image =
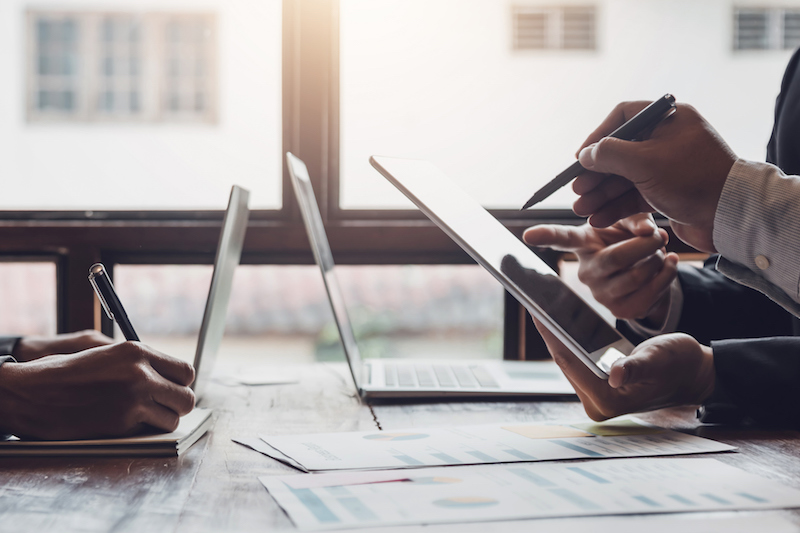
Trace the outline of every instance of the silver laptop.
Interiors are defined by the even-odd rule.
[[[228,305],[230,298],[235,270],[239,263],[249,216],[249,191],[234,184],[231,190],[228,205],[224,216],[220,238],[215,258],[212,277],[198,339],[194,362],[196,377],[192,387],[198,399],[200,399],[210,378],[224,332]]]
[[[534,362],[489,360],[469,360],[463,361],[420,359],[370,359],[362,360],[343,296],[335,274],[335,265],[306,165],[291,153],[286,153],[289,171],[315,258],[322,272],[324,283],[355,385],[362,398],[458,397],[477,398],[520,396],[537,396],[574,395],[574,390],[553,361]]]

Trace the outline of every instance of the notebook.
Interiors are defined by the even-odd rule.
[[[529,361],[471,360],[459,361],[422,358],[396,359],[362,359],[341,289],[336,278],[334,261],[306,165],[291,153],[286,153],[288,168],[315,258],[321,270],[327,294],[340,335],[348,365],[357,390],[362,398],[481,398],[521,396],[551,396],[574,395],[574,390],[553,361]]]
[[[106,456],[113,455],[136,456],[179,456],[204,435],[212,425],[211,409],[195,408],[192,412],[182,417],[176,430],[170,433],[153,433],[124,438],[60,441],[19,440],[15,436],[0,442],[0,456]]]
[[[196,378],[192,386],[198,401],[208,382],[224,331],[226,314],[231,292],[234,272],[239,263],[249,216],[248,202],[249,190],[233,185],[224,217],[212,277],[200,330],[194,361]],[[180,455],[205,434],[212,424],[211,409],[195,408],[192,412],[182,417],[176,430],[170,433],[155,433],[123,438],[64,441],[40,441],[20,440],[15,437],[0,442],[0,456],[106,455],[159,456]]]

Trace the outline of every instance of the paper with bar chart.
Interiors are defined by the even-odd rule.
[[[260,441],[239,439],[234,440],[306,472],[369,469],[414,468],[434,466],[545,461],[549,460],[641,457],[731,451],[733,447],[707,439],[653,426],[631,416],[603,423],[588,422],[537,424],[519,422],[444,428],[418,428],[402,430],[274,436],[262,436]]]
[[[379,526],[467,522],[598,515],[616,515],[730,510],[755,510],[800,507],[800,491],[707,458],[641,458],[582,462],[443,467],[396,471],[396,481],[342,480],[339,473],[314,475],[264,476],[259,479],[299,529],[306,531]],[[313,488],[294,488],[293,479],[317,477]]]

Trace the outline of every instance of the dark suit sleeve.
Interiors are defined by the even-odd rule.
[[[20,336],[0,336],[0,355],[10,355],[13,353],[14,349],[21,338]]]
[[[742,339],[793,335],[793,316],[762,293],[731,281],[713,268],[717,256],[713,256],[707,260],[703,269],[682,269],[679,276],[684,298],[684,302],[677,330],[688,334],[707,346],[711,341],[734,338]]]
[[[678,275],[682,289],[684,301],[677,331],[689,334],[703,344],[708,345],[714,340],[737,338],[754,338],[793,335],[793,316],[760,292],[738,284],[732,281],[714,269],[717,256],[712,256],[706,262],[704,268],[681,268]],[[645,340],[628,326],[625,321],[618,321],[617,327],[632,343],[637,344]]]
[[[777,337],[772,338],[741,340],[726,340],[712,342],[716,375],[716,385],[714,393],[704,404],[708,405],[725,405],[737,410],[744,416],[748,417],[760,424],[800,428],[800,337]]]

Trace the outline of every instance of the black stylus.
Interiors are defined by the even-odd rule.
[[[94,289],[102,306],[109,318],[116,321],[120,328],[126,340],[131,341],[140,341],[117,295],[109,277],[102,263],[96,263],[89,268],[89,281]]]
[[[611,137],[633,141],[644,132],[654,127],[660,122],[675,111],[675,98],[670,94],[666,94],[646,107],[609,135]],[[522,208],[524,210],[542,201],[567,184],[573,179],[585,171],[580,162],[578,160],[539,190],[530,198]]]

